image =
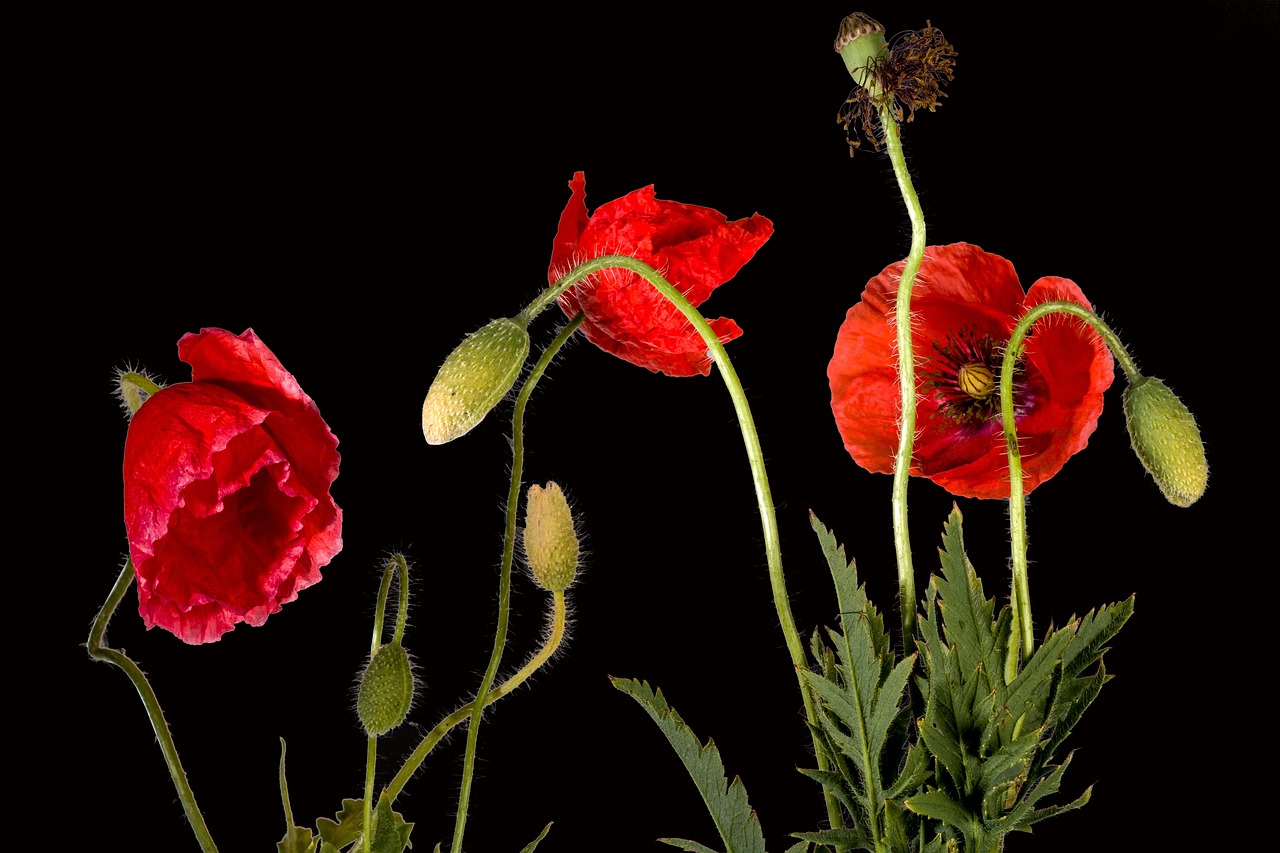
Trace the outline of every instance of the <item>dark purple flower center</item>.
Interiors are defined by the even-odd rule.
[[[939,414],[961,425],[976,426],[999,419],[999,375],[1005,342],[997,343],[988,332],[979,336],[975,328],[966,326],[957,333],[948,333],[945,344],[935,340],[932,345],[935,355],[922,375],[924,389],[933,395]],[[1014,371],[1014,395],[1015,411],[1021,413],[1020,400],[1023,390],[1023,368],[1019,364]]]

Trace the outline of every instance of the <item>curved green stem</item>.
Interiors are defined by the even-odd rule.
[[[126,654],[105,645],[105,634],[109,621],[134,578],[134,567],[130,559],[126,564],[92,626],[87,645],[90,658],[111,663],[120,668],[134,685],[143,703],[155,733],[185,813],[202,851],[206,853],[216,853],[217,849],[198,806],[184,770],[162,709],[154,692],[143,672]]]
[[[1142,378],[1135,363],[1120,340],[1110,328],[1088,308],[1070,301],[1050,301],[1033,306],[1016,324],[1004,353],[1000,377],[1001,414],[1010,474],[1010,499],[1009,508],[1014,607],[1015,618],[1021,639],[1023,661],[1029,659],[1034,651],[1035,643],[1030,608],[1026,528],[1025,495],[1020,452],[1016,429],[1013,393],[1013,378],[1016,364],[1023,352],[1025,339],[1034,323],[1048,314],[1064,313],[1082,320],[1100,336],[1120,363],[1131,383]],[[1017,671],[1015,666],[1007,666],[1006,675]]]
[[[898,449],[895,456],[892,501],[893,526],[899,585],[904,654],[909,654],[916,627],[916,594],[908,524],[907,495],[916,426],[916,385],[910,309],[912,290],[926,248],[926,233],[923,212],[908,171],[901,143],[899,128],[890,104],[886,103],[879,109],[887,149],[912,227],[911,247],[902,274],[895,303],[896,341],[901,399]]]
[[[469,724],[452,848],[452,853],[461,853],[471,786],[474,774],[475,755],[481,716],[489,690],[495,679],[505,645],[510,611],[510,584],[523,463],[523,423],[525,410],[533,390],[558,351],[581,324],[583,316],[580,311],[558,334],[542,355],[519,393],[513,414],[512,465],[507,505],[503,552],[500,574],[498,622],[492,654],[474,702]]]
[[[378,593],[376,603],[370,652],[371,657],[382,646],[382,637],[384,628],[386,604],[395,567],[392,563],[385,566]]]
[[[654,269],[640,260],[625,255],[607,255],[589,261],[577,267],[530,303],[520,315],[530,320],[547,307],[564,291],[600,271],[611,268],[622,268],[637,273],[662,294],[680,311],[702,338],[712,359],[716,364],[734,405],[751,471],[756,494],[775,609],[796,674],[808,722],[816,729],[819,724],[815,703],[801,673],[807,666],[803,644],[796,628],[790,605],[781,558],[779,531],[761,445],[744,389],[720,340],[703,316],[682,294]],[[843,824],[838,802],[833,795],[825,794],[828,813],[833,828]],[[829,769],[829,760],[815,736],[814,743],[819,770]]]
[[[543,647],[516,673],[499,686],[487,692],[484,702],[485,708],[515,690],[556,653],[563,639],[565,631],[567,606],[564,591],[553,592],[553,609],[550,629]],[[393,802],[437,743],[441,741],[449,731],[472,715],[476,706],[474,701],[466,704],[442,720],[427,734],[383,793]]]

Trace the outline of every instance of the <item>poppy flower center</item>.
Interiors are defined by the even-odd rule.
[[[936,340],[932,344],[935,354],[923,376],[925,388],[931,392],[936,400],[938,413],[960,424],[977,425],[996,419],[999,411],[998,373],[1004,347],[998,344],[989,333],[979,335],[974,327],[963,327],[958,333],[947,333],[945,344]],[[1014,374],[1015,408],[1020,391],[1022,368],[1017,366]]]

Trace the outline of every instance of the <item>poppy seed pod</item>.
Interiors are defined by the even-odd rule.
[[[449,355],[441,366],[425,398],[422,413],[423,433],[428,443],[434,445],[444,444],[462,436],[478,425],[509,391],[519,375],[530,348],[530,338],[523,324],[514,319],[506,318],[493,321],[470,335]]]
[[[1171,390],[1159,379],[1143,378],[1127,387],[1123,396],[1123,404],[1132,447],[1146,469],[1153,477],[1167,499],[1177,506],[1188,507],[1201,497],[1207,485],[1208,467],[1203,443],[1193,415]]]
[[[882,62],[889,56],[883,25],[863,13],[854,13],[841,21],[834,47],[841,56],[850,74],[858,85],[867,89],[875,96],[879,95],[880,86],[869,67],[878,61]]]
[[[578,565],[579,543],[571,511],[561,488],[554,482],[549,482],[545,488],[534,485],[529,487],[526,503],[526,520],[523,538],[525,557],[536,582],[548,591],[561,592],[573,582]]]
[[[357,715],[367,734],[372,737],[383,735],[400,725],[408,715],[415,687],[415,681],[408,653],[398,641],[382,646],[374,653],[361,676],[357,698]]]

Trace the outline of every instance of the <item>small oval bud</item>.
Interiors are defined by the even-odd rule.
[[[422,413],[423,432],[428,443],[434,445],[446,443],[464,435],[476,426],[506,395],[519,375],[530,348],[530,340],[525,326],[510,317],[493,321],[470,335],[449,355],[441,366],[425,398]]]
[[[1132,447],[1148,472],[1153,476],[1166,498],[1175,505],[1187,507],[1200,498],[1207,486],[1208,466],[1201,436],[1192,413],[1160,379],[1144,378],[1125,389],[1123,403]]]
[[[398,641],[382,646],[374,653],[360,678],[357,700],[357,716],[370,737],[383,735],[401,724],[407,716],[411,705],[415,686],[413,670],[408,654]]]
[[[555,482],[549,482],[545,488],[533,484],[528,490],[526,504],[526,520],[523,537],[525,557],[536,582],[550,592],[564,591],[574,580],[579,559],[579,543],[571,512],[562,490]]]

